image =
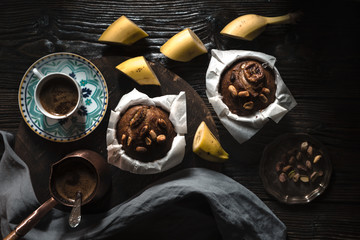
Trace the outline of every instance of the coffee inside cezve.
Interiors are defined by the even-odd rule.
[[[54,174],[54,179],[55,187],[57,194],[59,194],[62,199],[72,202],[75,201],[77,191],[81,192],[83,201],[90,197],[94,192],[97,185],[97,176],[96,172],[90,164],[83,160],[79,158],[71,158],[65,163],[63,163],[62,167],[57,169],[58,170]]]
[[[75,85],[70,79],[60,77],[47,82],[43,86],[40,92],[40,101],[44,109],[50,113],[56,115],[63,115],[68,113],[73,110],[76,105],[78,100],[78,96],[77,89]]]

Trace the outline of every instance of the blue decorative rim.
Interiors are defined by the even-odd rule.
[[[41,58],[31,65],[24,75],[19,88],[18,99],[20,111],[26,123],[35,133],[44,138],[56,142],[71,142],[82,138],[88,135],[95,130],[105,116],[108,104],[108,89],[104,77],[95,65],[88,60],[76,54],[70,53],[62,52],[47,55]],[[68,118],[60,120],[50,119],[43,115],[35,105],[34,94],[34,90],[36,85],[39,80],[31,71],[35,67],[40,70],[44,75],[53,72],[62,72],[68,74],[77,80],[82,90],[82,102],[80,107],[73,115]]]

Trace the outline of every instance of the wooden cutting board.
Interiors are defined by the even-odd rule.
[[[190,85],[180,77],[159,64],[155,63],[150,63],[162,86],[141,86],[114,68],[114,67],[128,58],[123,57],[113,56],[110,56],[92,60],[102,73],[107,83],[109,94],[109,103],[106,115],[99,126],[90,134],[84,138],[77,141],[66,143],[58,143],[47,140],[37,135],[22,121],[19,127],[15,142],[15,151],[29,166],[31,178],[36,196],[41,203],[45,201],[49,198],[48,181],[50,174],[50,168],[53,163],[59,160],[67,154],[73,151],[81,149],[91,149],[101,154],[105,159],[107,158],[106,141],[106,131],[110,114],[110,111],[114,109],[123,95],[136,88],[152,97],[170,94],[177,94],[181,91],[185,91],[187,104],[187,114],[188,132],[186,135],[186,153],[183,162],[174,168],[162,173],[151,175],[138,175],[123,171],[111,165],[112,182],[112,186],[104,198],[93,206],[85,206],[84,211],[93,212],[104,211],[128,199],[155,181],[178,170],[191,167],[202,167],[212,169],[217,171],[221,171],[223,165],[208,162],[197,157],[192,151],[193,138],[198,125],[204,120],[215,135],[218,136],[215,124],[208,109],[202,99]],[[59,206],[65,210],[69,209]]]

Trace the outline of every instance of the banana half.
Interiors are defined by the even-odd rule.
[[[203,121],[198,127],[194,137],[193,144],[193,152],[203,159],[213,162],[217,162],[220,163],[224,162],[229,159],[229,154],[223,149],[219,142],[215,137],[208,127],[204,121]]]
[[[143,56],[139,56],[127,60],[116,66],[116,68],[131,78],[140,85],[156,85],[160,86],[160,82],[147,61]]]
[[[176,61],[187,62],[198,56],[202,54],[207,53],[207,49],[202,42],[198,37],[190,28],[186,28],[169,39],[165,44],[161,46],[160,51],[162,53],[169,58]]]
[[[220,33],[227,36],[234,38],[251,41],[263,32],[268,24],[276,24],[293,23],[299,14],[297,13],[290,13],[285,15],[276,17],[264,17],[259,15],[253,14],[247,14],[239,17],[235,19],[225,26]]]
[[[98,40],[98,41],[108,43],[117,43],[125,45],[130,45],[134,43],[139,40],[148,36],[148,34],[125,16],[122,16],[119,18],[108,27],[103,33]]]

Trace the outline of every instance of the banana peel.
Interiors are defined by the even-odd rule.
[[[222,163],[229,159],[229,155],[222,147],[220,143],[213,134],[208,127],[204,121],[203,120],[198,127],[194,137],[193,144],[193,152],[203,159],[213,162]]]
[[[297,18],[302,14],[299,12],[294,12],[296,13],[291,13],[284,15],[276,17],[266,17],[254,14],[247,14],[239,17],[235,19],[229,23],[222,29],[220,33],[227,36],[234,38],[251,41],[258,36],[264,31],[266,26],[270,24],[280,24],[295,23]]]
[[[140,85],[156,85],[160,86],[160,82],[147,61],[143,56],[139,56],[127,60],[116,66],[116,70],[117,69],[125,74],[131,78]]]
[[[207,49],[199,38],[190,28],[186,28],[169,39],[166,43],[161,46],[160,51],[162,53],[169,58],[176,61],[186,62],[190,61],[194,58],[202,54],[207,53]]]
[[[137,41],[148,36],[149,36],[146,32],[125,16],[123,15],[110,25],[103,33],[98,40],[98,41],[106,43],[116,43],[126,45],[131,45]]]

